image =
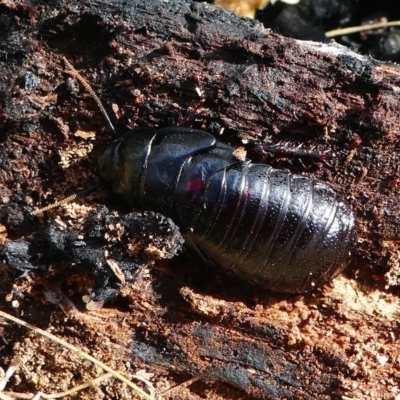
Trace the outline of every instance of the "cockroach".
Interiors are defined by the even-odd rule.
[[[100,175],[115,193],[121,196],[131,206],[159,212],[169,217],[178,225],[185,240],[186,246],[194,250],[206,260],[211,260],[239,277],[260,287],[282,292],[301,293],[322,285],[339,273],[349,264],[354,237],[354,217],[352,212],[333,190],[324,184],[286,170],[274,169],[266,164],[253,164],[250,160],[238,161],[233,155],[235,148],[218,141],[210,134],[201,130],[177,127],[157,130],[150,128],[138,128],[124,135],[108,145],[99,158]]]
[[[116,139],[104,149],[99,158],[100,175],[112,191],[132,207],[159,212],[169,217],[179,226],[187,247],[195,251],[204,259],[213,262],[246,281],[266,289],[291,293],[303,293],[328,282],[348,265],[355,236],[355,220],[351,210],[332,189],[323,183],[263,164],[252,163],[248,158],[241,162],[233,155],[235,148],[218,141],[209,133],[201,130],[179,127],[157,129],[150,128],[137,128]],[[73,72],[73,67],[67,62]]]

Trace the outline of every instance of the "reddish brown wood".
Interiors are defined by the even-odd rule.
[[[66,72],[61,57],[65,56],[79,69],[102,98],[113,120],[123,116],[117,126],[121,132],[131,117],[133,125],[167,126],[186,119],[189,107],[198,107],[199,99],[194,88],[200,81],[205,99],[201,111],[190,115],[190,123],[220,135],[219,139],[237,145],[250,143],[287,141],[329,148],[334,156],[328,165],[304,171],[294,164],[293,168],[327,182],[350,203],[357,216],[359,241],[354,252],[354,261],[345,278],[336,279],[334,288],[294,298],[265,293],[207,269],[212,278],[205,278],[202,267],[187,266],[187,258],[167,265],[158,263],[133,286],[127,285],[124,291],[130,312],[100,310],[103,320],[86,313],[70,314],[67,322],[62,312],[48,305],[37,307],[45,298],[43,291],[61,291],[79,304],[73,293],[85,293],[82,275],[63,274],[63,262],[18,284],[20,309],[27,318],[91,349],[96,355],[120,369],[129,360],[133,372],[144,368],[161,390],[198,375],[203,378],[189,387],[170,392],[171,398],[239,399],[245,393],[260,398],[380,398],[398,394],[398,312],[400,215],[398,162],[400,69],[356,54],[334,43],[324,44],[296,41],[275,35],[256,22],[238,18],[226,11],[198,3],[151,1],[73,1],[15,3],[4,0],[0,2],[1,29],[0,68],[0,185],[2,237],[6,240],[22,239],[43,229],[46,221],[59,215],[67,229],[81,229],[87,209],[78,209],[76,204],[94,207],[107,201],[102,191],[39,219],[28,214],[35,207],[67,196],[97,177],[96,155],[112,137],[94,104]],[[3,328],[9,345],[0,347],[0,367],[6,369],[15,353],[12,344],[20,340],[23,354],[32,352],[33,344],[10,326]],[[32,369],[40,378],[35,388],[50,391],[60,391],[65,378],[54,373],[52,389],[44,378],[49,372],[37,356],[48,356],[45,348],[32,357]],[[18,297],[7,274],[0,286],[2,308],[10,309],[7,300]],[[6,388],[25,392],[33,390],[22,370],[22,382]],[[65,362],[46,365],[69,372],[69,364]],[[74,376],[70,385],[81,383],[81,376]]]

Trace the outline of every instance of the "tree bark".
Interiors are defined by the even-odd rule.
[[[167,126],[185,122],[218,135],[218,139],[237,146],[245,144],[251,157],[251,144],[285,142],[289,146],[328,150],[332,156],[327,165],[317,165],[305,160],[308,171],[294,160],[291,169],[328,183],[349,203],[357,218],[358,239],[352,264],[344,276],[337,279],[334,287],[301,296],[283,296],[250,287],[214,271],[212,278],[204,277],[203,266],[188,267],[179,259],[167,265],[160,263],[125,292],[132,313],[126,312],[121,330],[105,329],[122,317],[117,313],[101,327],[107,340],[129,349],[121,358],[150,373],[161,390],[197,375],[201,380],[189,387],[181,386],[164,397],[179,398],[242,398],[243,394],[265,399],[393,398],[399,394],[399,314],[400,258],[399,145],[399,112],[400,67],[356,54],[335,43],[317,43],[292,40],[273,33],[251,19],[240,19],[228,11],[205,4],[180,1],[117,1],[61,0],[54,2],[15,3],[4,0],[0,1],[0,133],[2,139],[0,169],[1,222],[3,243],[25,239],[44,229],[48,219],[56,219],[68,229],[77,229],[89,211],[106,202],[110,209],[114,204],[102,191],[75,202],[64,214],[60,209],[41,219],[30,214],[33,209],[70,194],[97,178],[96,155],[113,138],[96,107],[67,71],[61,57],[65,57],[82,73],[102,99],[120,133],[128,123],[137,126]],[[99,327],[85,315],[70,315],[68,322],[63,321],[62,312],[50,322],[51,306],[43,319],[61,334],[70,328],[77,334],[75,339],[118,366],[118,354],[101,354],[102,337],[90,331]],[[56,283],[62,260],[50,270],[34,273],[29,284],[20,280],[16,288],[25,296],[18,311],[38,315],[35,304],[44,298],[42,289]],[[2,348],[0,366],[5,369],[14,354],[11,346]],[[2,297],[11,292],[12,281],[8,277],[1,286]],[[271,160],[276,167],[289,167],[286,159]],[[78,288],[63,275],[66,283],[57,289]],[[18,336],[9,327],[10,342]],[[23,382],[13,390],[28,390]],[[132,335],[129,345],[121,342]],[[205,94],[199,98],[196,86]]]

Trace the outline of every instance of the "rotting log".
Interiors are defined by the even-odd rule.
[[[285,296],[263,292],[201,266],[190,267],[185,259],[174,260],[171,264],[157,264],[134,285],[123,290],[129,304],[121,329],[111,329],[112,322],[104,322],[101,335],[96,334],[99,322],[90,322],[90,315],[72,315],[66,324],[61,315],[48,322],[53,308],[37,310],[34,305],[44,299],[43,291],[82,289],[82,285],[61,270],[62,263],[32,274],[29,282],[20,281],[12,294],[21,293],[19,311],[52,326],[54,332],[73,331],[84,347],[101,348],[107,331],[106,340],[128,348],[124,354],[99,354],[113,365],[122,360],[131,362],[135,369],[150,371],[161,390],[192,377],[202,377],[196,385],[170,392],[171,398],[199,398],[197,393],[209,392],[209,398],[240,398],[244,393],[223,385],[230,384],[257,398],[392,398],[399,385],[399,306],[398,302],[400,242],[399,168],[398,163],[400,68],[358,55],[334,43],[324,44],[286,39],[263,28],[260,24],[206,4],[186,2],[136,1],[73,1],[14,3],[2,0],[0,4],[0,130],[1,148],[0,181],[2,240],[13,241],[37,235],[51,218],[70,231],[76,230],[85,240],[84,214],[105,202],[110,209],[114,203],[101,192],[77,201],[64,211],[57,210],[40,219],[29,214],[35,207],[63,197],[97,178],[96,155],[112,138],[95,105],[67,74],[61,56],[70,60],[96,89],[121,132],[128,125],[168,126],[184,120],[209,131],[233,145],[282,141],[330,150],[334,158],[326,165],[301,172],[327,182],[349,202],[357,217],[359,239],[354,252],[354,260],[345,277],[337,279],[334,287],[302,296]],[[1,367],[5,369],[13,354],[11,346],[0,350]],[[10,277],[1,286],[2,299],[11,291]],[[4,331],[11,344],[18,334],[9,327]],[[205,98],[201,104],[195,89],[199,81]],[[24,390],[24,381],[12,389]],[[134,339],[129,345],[123,341],[132,335]]]

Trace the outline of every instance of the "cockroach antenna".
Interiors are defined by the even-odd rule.
[[[74,194],[68,197],[61,200],[59,200],[49,205],[42,208],[40,208],[31,212],[31,215],[34,216],[49,210],[68,203],[72,201],[76,198],[85,195],[91,191],[98,188],[99,187],[103,185],[99,184],[94,186],[77,193]]]
[[[62,57],[64,62],[70,70],[71,74],[78,80],[87,91],[94,100],[99,108],[112,132],[116,135],[116,131],[104,107],[99,98],[86,80],[79,73],[68,60],[64,57]],[[30,213],[34,216],[36,215],[65,204],[72,201],[76,198],[85,195],[89,192],[103,185],[100,184],[94,186],[90,188],[74,194],[64,199],[56,201],[54,203],[42,208],[40,208]]]
[[[64,57],[62,57],[65,63],[70,70],[71,74],[78,80],[87,91],[96,103],[108,124],[108,125],[111,130],[115,135],[117,134],[115,129],[104,107],[96,93],[94,91],[84,77],[82,77],[79,73],[68,60]]]

